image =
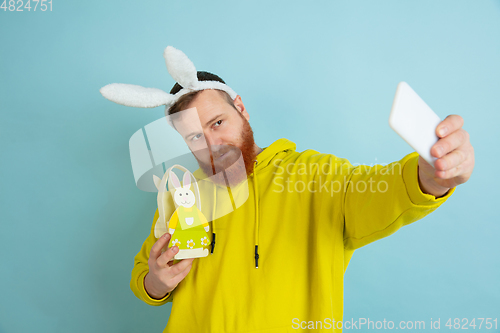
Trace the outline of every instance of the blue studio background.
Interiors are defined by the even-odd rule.
[[[127,142],[134,132],[163,115],[163,108],[139,109],[114,104],[101,96],[98,88],[116,81],[169,90],[175,82],[168,74],[162,54],[168,44],[185,52],[198,69],[219,74],[241,97],[247,108],[258,146],[265,147],[282,136],[296,142],[299,152],[310,148],[349,159],[354,164],[385,164],[397,160],[413,150],[388,127],[388,117],[398,81],[407,81],[438,115],[460,114],[476,151],[476,166],[469,182],[461,186],[438,211],[388,237],[356,251],[345,275],[345,319],[425,321],[441,318],[441,330],[447,318],[500,318],[500,258],[498,206],[499,123],[500,119],[500,1],[277,1],[148,1],[53,1],[52,11],[20,12],[0,11],[0,162],[0,332],[159,332],[165,327],[171,306],[151,307],[138,300],[128,288],[133,259],[148,234],[156,207],[156,194],[139,191],[134,183]]]

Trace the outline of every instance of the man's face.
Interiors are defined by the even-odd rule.
[[[177,130],[182,136],[188,146],[193,153],[205,173],[210,176],[224,170],[230,183],[241,181],[253,171],[254,143],[253,133],[248,122],[249,117],[246,111],[241,112],[227,102],[217,90],[208,89],[200,92],[193,101],[189,104],[187,109],[177,114],[174,118],[174,124]],[[218,181],[224,183],[223,178]],[[223,177],[222,173],[218,177]]]

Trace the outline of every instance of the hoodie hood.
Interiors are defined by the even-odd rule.
[[[291,150],[294,151],[296,150],[296,144],[289,140],[284,138],[282,138],[277,140],[269,146],[264,148],[262,152],[257,155],[255,159],[256,164],[254,164],[254,172],[251,174],[258,172],[266,167],[270,164],[277,154]]]
[[[272,143],[270,146],[264,148],[254,159],[254,168],[252,173],[248,177],[248,181],[253,184],[255,217],[254,224],[255,228],[254,241],[254,249],[251,250],[254,255],[255,261],[255,268],[258,268],[258,260],[260,256],[258,251],[259,239],[259,225],[260,219],[259,196],[258,174],[268,167],[272,166],[272,162],[276,157],[279,154],[283,152],[294,151],[296,150],[296,144],[288,139],[282,138]],[[216,187],[221,185],[217,185],[213,187],[214,191],[214,196],[212,214],[212,231],[211,254],[214,253],[216,237],[216,231],[214,215],[216,207],[217,195]],[[199,179],[205,179],[207,176],[200,168],[192,174]]]

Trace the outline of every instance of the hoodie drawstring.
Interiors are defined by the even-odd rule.
[[[255,268],[258,268],[258,263],[259,255],[258,251],[259,237],[259,215],[258,192],[258,185],[255,168],[258,160],[254,160],[254,169],[253,173],[254,177],[253,183],[254,187],[254,191],[255,213],[256,217],[255,218],[255,234],[254,238],[255,242],[254,254],[255,262]],[[215,221],[214,217],[216,208],[216,188],[214,185],[214,196],[212,214],[212,235],[211,254],[215,253],[214,252],[216,236],[215,229]]]
[[[278,154],[296,150],[296,144],[284,138],[281,138],[268,147],[264,147],[262,150],[254,160],[253,181],[254,196],[255,214],[255,218],[254,251],[255,268],[258,268],[259,252],[258,253],[259,237],[259,228],[260,216],[258,194],[258,182],[256,174],[256,167],[260,160],[261,169],[265,166],[264,164],[269,165],[271,160]],[[215,228],[213,222],[212,227],[212,233],[213,231],[211,253],[214,254],[215,242]],[[214,200],[213,215],[215,215],[216,203],[216,189],[214,186]],[[233,200],[233,208],[236,209]],[[212,220],[214,223],[214,216],[212,216]]]
[[[258,193],[258,185],[256,173],[256,168],[257,160],[254,160],[254,172],[253,170],[254,178],[253,180],[254,188],[255,213],[256,216],[255,221],[255,255],[255,268],[258,268],[258,263],[259,255],[258,251],[259,237],[259,218]]]
[[[213,200],[212,219],[212,239],[211,254],[215,253],[214,252],[215,244],[215,236],[216,238],[215,229],[215,220],[214,218],[216,206],[216,188],[214,184],[214,195]]]

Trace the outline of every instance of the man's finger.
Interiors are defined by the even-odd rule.
[[[456,131],[462,127],[464,123],[464,121],[462,117],[458,115],[449,115],[441,122],[440,122],[436,128],[436,135],[441,138],[445,137],[450,134]]]
[[[431,154],[439,159],[457,148],[465,143],[468,139],[468,134],[464,129],[460,129],[443,138],[439,139],[437,143],[431,148]]]
[[[154,259],[155,261],[161,254],[161,250],[165,247],[163,246],[167,245],[170,240],[171,235],[168,233],[166,233],[160,237],[155,243],[152,247],[150,253],[150,259]]]
[[[435,170],[435,177],[450,180],[450,181],[446,186],[450,188],[465,183],[469,179],[473,169],[474,163],[474,158],[472,154],[471,157],[467,158],[465,161],[454,167],[450,169],[444,171],[440,170]]]
[[[162,268],[167,266],[169,261],[172,261],[174,258],[175,254],[177,254],[179,249],[178,246],[174,246],[169,248],[157,258],[157,265]]]
[[[467,153],[465,150],[459,149],[455,149],[455,150],[439,159],[435,161],[435,164],[436,170],[445,171],[454,168],[465,161],[467,158]]]
[[[436,177],[443,179],[451,179],[461,175],[464,171],[464,167],[466,166],[466,163],[462,163],[452,168],[445,171],[436,170],[435,173]],[[457,182],[457,184],[456,184],[450,187],[453,187],[459,184]]]
[[[172,276],[175,276],[182,273],[186,268],[192,264],[195,258],[191,258],[187,259],[184,259],[179,262],[175,264],[170,267],[170,272]]]
[[[173,285],[176,285],[182,281],[187,275],[190,271],[192,266],[192,260],[190,264],[182,271],[178,274],[171,278],[170,281]]]

